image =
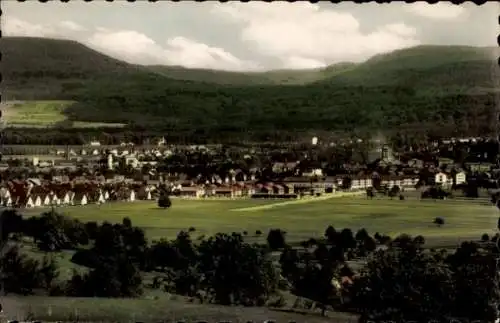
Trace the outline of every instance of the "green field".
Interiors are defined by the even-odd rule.
[[[264,241],[267,231],[271,228],[286,229],[288,242],[296,242],[313,237],[321,237],[329,224],[338,229],[348,227],[354,230],[364,227],[372,234],[377,232],[394,235],[405,233],[425,236],[428,247],[453,248],[460,241],[479,238],[483,233],[494,234],[499,212],[484,199],[473,201],[458,200],[438,201],[423,201],[409,197],[404,201],[381,198],[370,200],[360,196],[304,200],[300,202],[259,200],[198,200],[174,199],[172,209],[159,209],[154,202],[110,203],[99,206],[95,205],[58,208],[57,211],[83,221],[101,221],[119,222],[126,216],[130,217],[134,225],[144,228],[150,240],[164,237],[173,238],[181,230],[186,230],[190,227],[196,227],[195,237],[202,234],[210,235],[219,232],[248,231],[248,241]],[[2,300],[19,319],[33,316],[38,319],[68,321],[73,320],[100,322],[134,322],[138,321],[149,322],[186,320],[190,321],[203,320],[216,322],[221,320],[237,321],[273,319],[277,321],[300,321],[307,317],[308,322],[356,322],[355,317],[346,314],[329,312],[329,318],[322,318],[314,314],[307,315],[257,308],[223,307],[188,303],[185,298],[149,290],[142,299],[105,299],[30,297],[9,297]],[[71,252],[58,255],[62,278],[68,279],[74,266],[70,261]],[[436,216],[444,217],[446,222],[440,229],[431,223]],[[26,244],[22,249],[37,257],[42,255]],[[26,210],[25,215],[40,214],[41,209]],[[255,230],[261,230],[264,234],[260,237],[255,237]],[[293,303],[293,298],[287,297],[287,306]]]
[[[86,122],[81,121],[73,122],[67,119],[67,110],[75,102],[60,100],[46,100],[42,101],[6,102],[2,102],[3,111],[4,115],[3,118],[8,127],[49,127],[68,126],[77,128],[96,127],[122,127],[125,125],[118,123]]]
[[[154,202],[111,203],[100,205],[61,207],[57,211],[84,221],[102,221],[119,222],[126,216],[130,217],[134,225],[144,228],[148,236],[151,240],[163,237],[173,238],[181,230],[186,230],[191,227],[196,228],[195,236],[210,235],[220,232],[248,232],[248,238],[260,240],[265,238],[268,230],[272,228],[279,228],[287,231],[287,241],[297,242],[313,237],[321,237],[329,224],[338,229],[347,227],[356,230],[365,227],[372,235],[376,232],[393,235],[404,233],[425,236],[429,246],[447,246],[454,245],[463,239],[478,239],[482,233],[494,233],[499,211],[484,201],[421,201],[417,199],[408,199],[404,201],[384,199],[367,200],[363,197],[341,197],[323,200],[311,200],[303,203],[289,204],[285,201],[249,200],[194,200],[174,199],[172,208],[167,210],[159,209]],[[443,227],[438,227],[431,223],[438,216],[444,217],[446,222]],[[248,207],[285,203],[279,206],[249,210]],[[255,237],[255,230],[261,230],[264,234],[259,238]],[[40,213],[40,209],[31,209],[28,214]]]

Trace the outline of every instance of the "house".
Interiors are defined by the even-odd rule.
[[[205,195],[205,190],[200,187],[196,186],[189,186],[185,187],[181,187],[179,194],[182,197],[190,197],[199,198]]]
[[[34,207],[41,207],[42,205],[42,201],[43,203],[42,199],[43,195],[39,194],[35,194],[33,197],[32,202],[33,200]]]
[[[83,206],[88,204],[88,199],[87,194],[82,192],[77,192],[79,193],[75,193],[72,199],[71,204],[74,205],[81,205]]]
[[[74,194],[74,192],[70,191],[64,191],[59,194],[61,195],[57,197],[61,200],[61,204],[66,205],[71,205],[73,200]]]
[[[226,197],[230,198],[234,196],[234,193],[231,187],[216,187],[214,191],[214,196],[219,197]]]
[[[134,189],[130,189],[128,192],[127,199],[127,201],[132,202],[136,200],[136,194]]]
[[[447,173],[443,172],[438,172],[433,175],[435,176],[431,176],[430,182],[429,184],[439,185],[446,186],[450,186],[452,181],[452,179]]]
[[[25,205],[26,208],[33,208],[34,206],[34,202],[32,197],[30,197],[32,196],[28,197],[26,202]]]
[[[52,203],[52,199],[50,194],[45,194],[45,196],[43,198],[42,204],[45,206],[50,206]]]
[[[455,173],[455,182],[454,180],[455,185],[457,185],[464,184],[466,181],[466,173],[462,171]]]

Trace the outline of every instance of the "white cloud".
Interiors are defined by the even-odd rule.
[[[290,56],[283,60],[283,67],[287,69],[305,69],[316,68],[325,67],[329,64],[327,64],[323,61],[318,60],[304,57],[296,56]]]
[[[457,5],[450,3],[439,2],[434,4],[431,4],[423,2],[418,2],[414,3],[405,5],[408,11],[420,16],[433,19],[442,20],[450,20],[458,18],[466,13],[466,9],[462,6]]]
[[[136,64],[154,64],[177,65],[194,68],[202,68],[232,70],[245,70],[258,68],[257,64],[247,61],[241,60],[222,48],[214,47],[182,37],[175,37],[167,40],[164,46],[143,34],[132,30],[121,30],[115,31],[102,27],[98,27],[91,31],[74,22],[66,20],[50,25],[33,24],[13,17],[8,17],[2,20],[2,30],[5,36],[51,37],[76,40],[108,55]]]
[[[64,20],[66,21],[60,21],[62,22],[58,23],[58,26],[64,29],[78,32],[82,31],[86,31],[87,29],[80,25],[72,21]]]
[[[417,45],[420,43],[416,36],[415,29],[402,23],[395,23],[384,26],[370,33],[364,33],[360,31],[360,25],[356,18],[349,13],[327,9],[321,9],[318,5],[305,2],[288,3],[284,2],[263,3],[252,2],[248,3],[229,3],[213,5],[212,13],[229,22],[242,25],[241,39],[249,44],[261,54],[279,58],[283,63],[283,67],[295,67],[290,65],[296,63],[295,68],[307,68],[306,60],[310,63],[310,67],[317,67],[318,61],[327,64],[344,61],[359,61],[379,53]]]
[[[129,62],[144,64],[154,64],[177,65],[192,68],[202,68],[232,70],[240,70],[251,69],[256,67],[253,63],[244,61],[236,57],[222,48],[214,47],[179,36],[167,40],[165,46],[162,46],[150,38],[145,35],[135,31],[126,30],[113,32],[105,29],[100,29],[85,42],[95,49],[116,57],[119,57]]]
[[[4,16],[1,22],[2,32],[6,36],[11,36],[34,37],[49,37],[55,33],[54,29],[49,26],[46,26],[38,24],[32,24],[28,22],[19,19],[15,17]]]

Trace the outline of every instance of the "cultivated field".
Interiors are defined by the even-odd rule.
[[[313,237],[321,237],[329,224],[338,229],[347,227],[356,230],[365,227],[371,235],[377,232],[394,236],[401,233],[424,236],[429,247],[446,247],[455,245],[462,240],[479,238],[482,233],[493,234],[500,213],[485,200],[473,201],[458,200],[436,201],[423,201],[413,198],[402,201],[383,198],[368,200],[363,196],[358,196],[304,201],[300,203],[292,203],[288,201],[270,200],[193,200],[175,199],[171,209],[161,209],[153,202],[110,203],[101,205],[62,207],[57,212],[86,221],[100,221],[121,222],[123,218],[128,216],[134,225],[144,228],[149,238],[156,239],[163,237],[173,238],[181,230],[186,230],[193,226],[196,230],[195,236],[210,235],[220,232],[248,232],[248,239],[264,241],[268,229],[279,228],[287,231],[287,241],[298,242]],[[437,227],[431,222],[437,216],[444,217],[446,222],[443,227]],[[28,214],[40,213],[41,209],[34,209],[24,212]],[[255,230],[262,230],[261,238],[255,237]]]
[[[7,102],[2,103],[3,117],[8,127],[51,127],[63,124],[77,128],[94,127],[123,127],[123,124],[113,123],[102,123],[84,122],[80,121],[74,122],[69,121],[65,112],[74,102],[72,101],[54,100],[52,101],[29,101]]]

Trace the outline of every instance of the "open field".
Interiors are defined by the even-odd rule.
[[[295,312],[288,312],[284,310],[275,310],[262,307],[237,307],[196,304],[187,303],[178,297],[162,293],[163,295],[155,299],[117,299],[83,298],[39,297],[5,297],[1,300],[6,314],[10,313],[9,318],[16,318],[20,320],[24,318],[35,318],[44,322],[118,322],[122,323],[131,322],[208,322],[212,323],[219,322],[263,322],[268,319],[277,322],[300,322],[323,323],[329,322],[342,323],[357,323],[355,316],[347,313],[327,312],[327,317],[321,317],[319,313]],[[0,323],[3,319],[0,315]]]
[[[90,122],[85,122],[81,121],[73,122],[67,119],[66,110],[75,103],[72,101],[58,100],[46,101],[28,101],[6,102],[2,103],[4,118],[7,127],[52,127],[60,125],[64,123],[67,126],[71,126],[76,128],[97,127],[101,128],[106,127],[124,127],[124,124],[116,123]]]
[[[385,198],[371,200],[361,197],[343,197],[320,200],[308,203],[287,204],[287,201],[267,200],[192,200],[174,199],[172,208],[166,210],[158,208],[155,202],[110,203],[101,205],[78,206],[59,208],[59,212],[84,221],[100,221],[121,222],[123,218],[128,216],[134,225],[144,228],[150,240],[164,237],[172,238],[181,230],[186,230],[192,227],[196,228],[194,236],[214,234],[218,232],[248,232],[248,236],[251,240],[264,241],[267,231],[272,228],[280,228],[287,231],[287,241],[294,243],[313,237],[321,237],[329,224],[338,229],[347,227],[355,230],[365,227],[372,235],[376,232],[394,235],[405,233],[413,235],[422,235],[426,238],[428,246],[442,247],[455,245],[460,241],[468,239],[478,239],[482,233],[493,234],[499,213],[497,209],[484,200],[480,201],[451,200],[443,201],[422,201],[410,198],[404,201],[392,200]],[[432,224],[433,219],[438,216],[445,217],[446,224],[440,228]],[[25,210],[25,214],[40,214],[40,209]],[[240,210],[252,207],[262,208],[251,212]],[[264,234],[259,238],[255,237],[255,230],[261,230]],[[265,207],[276,203],[285,203],[279,207]]]

